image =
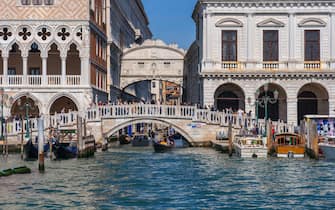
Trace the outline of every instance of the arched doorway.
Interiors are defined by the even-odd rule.
[[[282,121],[287,121],[287,95],[284,89],[280,86],[276,84],[271,83],[263,85],[261,88],[258,89],[258,113],[258,118],[261,119],[265,119],[266,116],[273,121],[284,120]],[[265,100],[263,100],[267,98],[270,99],[267,104],[267,114],[265,111]],[[277,91],[277,97],[276,99],[275,95]]]
[[[81,75],[81,62],[79,54],[79,50],[78,50],[76,45],[71,43],[69,51],[67,52],[66,67],[66,74],[69,75]]]
[[[237,85],[232,83],[228,83],[228,84],[221,85],[215,92],[214,99],[215,97],[215,106],[217,110],[221,111],[225,109],[230,109],[230,107],[233,111],[237,111],[239,109],[245,110],[245,96],[244,92],[241,87]]]
[[[305,85],[299,90],[298,95],[298,124],[303,119],[305,115],[311,114],[328,115],[329,113],[329,96],[328,92],[324,87],[319,84],[314,83],[310,83]]]
[[[63,96],[54,101],[50,108],[50,110],[49,112],[51,115],[57,113],[67,113],[71,111],[78,111],[78,107],[77,106],[73,101],[73,100],[65,96]]]
[[[11,110],[11,116],[16,117],[23,119],[25,118],[26,114],[28,114],[29,118],[35,118],[39,116],[39,108],[37,104],[33,99],[28,96],[22,96],[13,103]]]

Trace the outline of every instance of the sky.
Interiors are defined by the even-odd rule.
[[[195,39],[195,24],[191,16],[195,5],[197,0],[142,0],[147,14],[149,19],[149,26],[153,34],[153,39],[160,39],[169,44],[177,43],[180,47],[186,50],[192,43]]]

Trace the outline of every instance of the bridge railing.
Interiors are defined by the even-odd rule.
[[[241,115],[230,113],[214,111],[207,109],[199,109],[195,106],[182,106],[162,105],[140,104],[132,104],[128,105],[117,105],[95,106],[88,109],[83,113],[76,112],[64,113],[56,113],[53,115],[44,116],[45,128],[53,127],[72,126],[76,126],[77,116],[79,115],[83,116],[89,122],[98,122],[103,119],[114,118],[118,119],[121,118],[134,118],[139,117],[156,118],[184,119],[202,123],[214,125],[227,126],[231,123],[234,128],[245,128],[251,130],[257,127],[260,131],[266,129],[266,124],[264,120],[259,119],[257,123],[254,118],[245,114]],[[37,124],[38,119],[29,119],[28,125],[26,120],[20,120],[14,119],[10,121],[7,121],[6,126],[7,135],[15,135],[26,132],[29,125],[29,132],[36,132],[38,127]],[[273,128],[276,132],[294,132],[294,125],[285,123],[282,121],[277,122],[272,122]]]

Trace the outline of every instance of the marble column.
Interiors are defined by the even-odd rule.
[[[65,56],[61,56],[61,85],[67,85],[66,76],[66,70],[67,72],[66,67],[66,61],[67,57]]]
[[[8,57],[4,57],[3,55],[2,59],[3,57],[3,74],[2,85],[7,85],[8,81]]]

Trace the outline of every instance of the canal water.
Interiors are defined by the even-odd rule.
[[[60,161],[46,161],[46,171],[43,175],[37,172],[37,162],[23,163],[33,168],[33,173],[29,175],[15,175],[5,178],[0,178],[0,209],[126,209],[243,209],[247,208],[262,209],[335,209],[335,163],[305,159],[300,160],[274,159],[240,159],[236,157],[230,158],[226,155],[209,148],[194,148],[182,149],[167,153],[156,154],[151,148],[143,149],[128,147],[114,148],[105,153],[97,153],[95,157],[91,159]],[[18,156],[10,156],[8,161],[1,159],[0,168],[11,166],[23,165]]]

